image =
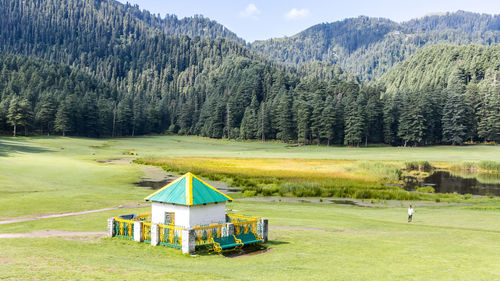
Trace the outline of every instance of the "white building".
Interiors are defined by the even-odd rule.
[[[151,219],[152,223],[181,226],[186,228],[190,228],[199,225],[207,225],[213,223],[226,223],[226,202],[233,199],[219,191],[191,173],[187,173],[144,199],[152,202],[152,210]]]

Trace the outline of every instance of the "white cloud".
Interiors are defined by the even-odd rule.
[[[294,8],[285,14],[285,18],[289,20],[295,20],[307,17],[309,14],[310,13],[308,9],[298,9]]]
[[[255,4],[251,3],[250,4],[249,3],[245,9],[246,10],[241,11],[240,14],[243,17],[247,18],[251,18],[255,20],[259,19],[258,16],[261,12],[256,6]]]

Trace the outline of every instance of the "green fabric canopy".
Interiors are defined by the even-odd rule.
[[[192,206],[219,202],[232,201],[232,198],[224,194],[197,177],[191,173],[186,173],[186,174],[152,194],[145,198],[146,201],[150,201],[183,205]]]

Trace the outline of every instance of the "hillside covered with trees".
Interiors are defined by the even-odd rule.
[[[351,18],[336,22],[319,24],[311,27],[293,36],[254,42],[251,46],[253,50],[273,58],[277,61],[294,65],[312,61],[319,61],[336,64],[350,73],[357,75],[363,80],[370,80],[379,77],[397,63],[404,60],[423,47],[440,44],[466,45],[471,43],[483,45],[493,45],[500,42],[500,15],[488,15],[459,11],[455,13],[427,16],[402,23],[398,23],[382,18],[371,18],[363,16],[356,18]]]
[[[180,35],[171,35],[168,26],[169,19],[154,19],[155,16],[112,0],[106,1],[89,0],[17,1],[2,0],[0,26],[5,32],[0,33],[0,48],[3,53],[35,57],[69,66],[87,73],[93,78],[103,82],[117,92],[108,102],[112,103],[113,124],[95,128],[93,133],[70,129],[67,133],[87,136],[130,135],[171,132],[185,134],[201,134],[213,137],[237,137],[244,112],[253,99],[259,104],[273,99],[281,92],[289,92],[298,82],[297,70],[309,77],[315,76],[308,66],[302,70],[288,69],[271,63],[253,54],[243,45],[234,40],[218,36],[214,39],[207,37]],[[22,90],[28,85],[23,81],[14,80],[16,87],[0,89],[6,93],[1,97],[4,104],[16,97],[27,99],[34,117],[40,101],[38,93],[28,98]],[[322,67],[316,75],[332,79],[340,71],[336,68]],[[109,111],[108,106],[98,102],[98,97],[94,95],[91,103],[104,108],[97,108],[98,112]],[[187,24],[175,30],[193,34],[198,27],[191,30]],[[35,120],[27,121],[27,127],[40,128]],[[10,126],[5,117],[1,126],[7,132]],[[209,29],[209,25],[198,29]],[[109,132],[109,126],[116,129]]]
[[[32,129],[41,134],[59,133],[63,135],[70,133],[76,135],[97,136],[99,131],[108,135],[112,134],[114,101],[119,93],[113,88],[83,72],[65,65],[58,64],[53,62],[14,55],[0,55],[0,129],[7,130],[12,129],[14,135],[20,131],[23,135],[27,135]]]
[[[488,47],[474,45],[464,46],[450,46],[444,45],[423,49],[408,59],[394,67],[381,78],[387,89],[385,97],[386,118],[386,142],[392,142],[398,136],[407,141],[421,143],[435,143],[441,140],[445,143],[459,144],[466,140],[493,140],[498,142],[500,138],[500,46]],[[412,136],[402,136],[401,129],[411,131]],[[398,132],[389,128],[398,126]],[[396,123],[387,121],[392,119],[400,121]]]
[[[459,144],[467,140],[499,140],[498,97],[500,89],[497,85],[499,47],[456,47],[442,46],[426,49],[400,64],[376,83],[361,83],[354,77],[337,66],[322,62],[312,62],[293,67],[272,62],[243,45],[237,37],[216,23],[201,17],[179,20],[173,16],[162,18],[112,0],[103,1],[93,0],[10,1],[0,0],[0,54],[0,130],[7,134],[14,130],[25,133],[73,135],[95,137],[170,133],[198,135],[216,138],[231,138],[268,140],[275,139],[290,142],[349,145],[383,142],[394,145],[418,145],[442,143]],[[391,21],[362,19],[372,21],[379,33],[366,32],[353,37],[345,35],[357,29],[356,25],[345,27],[343,43],[353,49],[370,45],[370,36],[383,38],[395,25]],[[474,88],[479,95],[472,95]]]

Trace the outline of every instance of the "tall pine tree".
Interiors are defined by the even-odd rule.
[[[320,133],[322,138],[327,140],[327,145],[330,146],[334,139],[335,135],[335,127],[337,122],[336,118],[335,105],[335,100],[332,96],[328,96],[325,101],[324,108],[321,115],[321,129]]]
[[[448,83],[446,101],[443,110],[442,124],[443,136],[443,141],[450,143],[453,145],[458,144],[462,144],[466,136],[465,107],[464,96],[465,88],[461,78],[461,72],[457,70],[452,74]]]

